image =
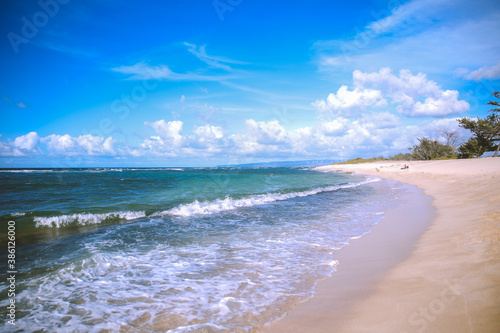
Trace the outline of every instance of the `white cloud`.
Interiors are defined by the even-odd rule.
[[[194,137],[192,137],[193,147],[196,148],[207,149],[211,151],[218,151],[226,145],[224,138],[224,130],[220,127],[207,124],[203,126],[195,126],[194,133]]]
[[[181,135],[183,125],[183,121],[172,121],[166,122],[163,119],[152,123],[148,122],[145,122],[145,125],[151,126],[159,136],[162,140],[161,141],[170,146],[175,147],[180,147],[185,142],[185,138]],[[160,140],[153,139],[158,142]]]
[[[43,147],[45,144],[46,152],[52,156],[73,156],[77,155],[88,156],[113,156],[117,154],[114,148],[115,141],[111,137],[105,138],[89,135],[82,135],[78,137],[73,137],[67,134],[63,135],[52,134],[42,138],[35,132],[31,132],[27,134],[16,138],[11,142],[0,142],[0,155],[5,156],[25,156],[37,154],[45,154]]]
[[[184,45],[188,46],[188,51],[198,58],[200,60],[205,63],[211,67],[225,70],[226,71],[231,71],[232,69],[230,66],[226,65],[227,63],[234,64],[244,64],[246,63],[222,57],[208,55],[205,49],[207,45],[203,45],[199,47],[195,44],[185,42]]]
[[[418,137],[437,138],[439,129],[458,129],[456,118],[427,120],[411,126],[403,125],[398,115],[386,111],[365,114],[362,118],[355,120],[342,117],[291,130],[286,128],[278,121],[257,121],[253,119],[246,119],[244,131],[228,136],[222,127],[207,124],[200,126],[193,126],[192,133],[183,134],[183,123],[179,121],[170,121],[160,120],[147,123],[156,133],[135,146],[116,141],[110,137],[106,138],[89,135],[74,136],[54,134],[41,138],[34,132],[6,142],[0,141],[0,156],[27,156],[31,154],[45,154],[49,156],[83,156],[150,157],[159,156],[179,160],[185,158],[233,159],[254,157],[260,159],[346,158],[385,155],[407,152],[407,148],[415,144]]]
[[[347,126],[349,121],[347,119],[343,118],[338,118],[333,121],[329,122],[326,122],[321,125],[321,132],[326,136],[339,136],[345,133],[347,129]]]
[[[194,73],[176,73],[171,71],[169,67],[165,65],[153,66],[144,62],[140,62],[130,66],[122,66],[111,68],[112,71],[124,74],[129,75],[128,80],[147,80],[151,79],[160,80],[185,81],[220,81],[233,78],[229,76],[207,75],[202,75]]]
[[[351,92],[344,84],[336,93],[330,93],[326,101],[317,101],[313,104],[322,113],[330,112],[334,115],[348,117],[353,115],[352,109],[383,108],[388,107],[388,99],[395,105],[398,112],[409,117],[421,117],[426,116],[439,117],[466,111],[470,108],[468,103],[458,99],[459,91],[451,90],[443,90],[436,82],[427,79],[426,75],[421,73],[414,75],[408,70],[401,70],[398,76],[394,75],[389,68],[383,68],[378,72],[364,73],[356,69],[353,73],[353,82],[354,88]]]
[[[277,157],[281,157],[289,152],[291,148],[289,135],[277,120],[267,122],[261,121],[256,121],[252,119],[245,120],[246,128],[246,132],[242,134],[231,135],[228,139],[229,143],[228,150],[233,153],[239,155],[253,155],[257,154],[268,157],[272,156]]]
[[[277,120],[267,122],[261,121],[258,122],[252,119],[250,119],[245,121],[247,128],[247,136],[257,139],[255,140],[260,144],[271,145],[282,144],[288,142],[287,134],[286,130],[281,126]]]
[[[208,124],[203,126],[197,127],[196,126],[194,132],[198,137],[199,139],[212,141],[213,140],[219,139],[223,137],[223,131],[222,127],[212,126]]]
[[[156,66],[151,66],[143,62],[140,62],[131,66],[122,66],[110,69],[113,71],[118,72],[124,74],[128,74],[133,75],[128,79],[135,80],[161,79],[168,79],[173,77],[173,73],[168,67],[164,65]]]
[[[326,100],[318,100],[312,104],[321,112],[326,113],[330,113],[334,115],[338,115],[347,116],[351,115],[352,111],[359,110],[363,110],[369,107],[383,107],[387,106],[387,102],[384,100],[380,91],[373,89],[365,89],[361,87],[357,87],[353,90],[350,91],[347,86],[343,85],[338,89],[337,94],[333,93],[329,94]]]
[[[377,73],[366,73],[356,70],[353,74],[354,85],[364,87],[375,87],[381,89],[391,100],[397,104],[397,112],[411,117],[428,116],[438,117],[463,112],[469,110],[469,105],[467,102],[458,100],[458,91],[444,90],[435,82],[427,79],[426,75],[421,73],[414,75],[408,70],[401,70],[398,77],[391,73],[390,68],[383,68]],[[426,99],[423,103],[418,99]]]
[[[108,153],[112,155],[115,155],[116,153],[113,147],[114,143],[114,140],[111,138],[113,137],[109,137],[105,140],[104,141],[102,145],[104,153]]]
[[[500,9],[497,1],[473,2],[464,0],[458,1],[439,1],[438,7],[429,0],[424,1],[411,1],[381,15],[372,13],[377,20],[369,24],[359,33],[341,40],[326,40],[316,42],[314,46],[318,53],[316,58],[320,71],[337,74],[355,69],[371,70],[389,65],[397,69],[406,68],[431,74],[447,77],[458,68],[477,68],[497,63],[500,46],[500,39],[491,37],[491,32],[500,30]]]
[[[57,154],[64,154],[62,155],[71,154],[76,154],[75,147],[76,149],[76,140],[68,134],[60,135],[53,134],[48,136],[41,139],[42,142],[46,144],[47,149],[50,153]]]
[[[141,155],[141,150],[145,153],[151,153],[155,155],[166,155],[174,157],[176,155],[172,148],[166,144],[162,138],[158,136],[152,136],[149,138],[144,140],[140,145],[140,151],[136,151],[134,155]]]
[[[421,24],[438,15],[440,7],[452,7],[453,2],[445,0],[413,0],[405,3],[393,9],[388,16],[382,18],[367,25],[366,29],[378,34],[383,34],[401,30],[406,27],[416,24]]]
[[[27,134],[16,138],[12,144],[14,148],[14,156],[22,156],[27,154],[36,153],[38,144],[40,140],[39,135],[35,132],[31,132]]]
[[[336,158],[346,158],[368,154],[380,154],[381,151],[390,152],[393,148],[393,143],[400,134],[399,128],[383,128],[386,124],[381,125],[370,121],[367,119],[352,121],[343,118],[339,118],[334,121],[315,127],[300,128],[290,133],[289,137],[293,148],[292,152],[294,155],[307,156],[325,156],[325,153]],[[395,121],[395,116],[382,114],[381,118],[388,118],[392,121]],[[332,129],[337,129],[339,130],[332,133]]]
[[[145,122],[145,125],[151,126],[158,135],[144,140],[140,145],[140,150],[141,154],[146,154],[150,153],[159,156],[180,157],[193,156],[206,156],[213,153],[218,152],[225,146],[224,133],[222,127],[212,126],[208,124],[204,126],[195,127],[193,131],[194,135],[183,136],[183,122],[175,120],[167,122],[163,119],[155,122]]]
[[[441,92],[437,98],[431,97],[426,98],[424,102],[417,102],[410,111],[409,115],[417,117],[418,116],[445,116],[458,113],[463,112],[468,110],[470,106],[468,102],[458,100],[458,91],[445,90]]]
[[[401,126],[401,122],[399,118],[393,114],[386,112],[377,113],[371,114],[366,116],[361,119],[361,122],[369,124],[378,129],[388,129],[397,127]]]
[[[106,139],[101,137],[89,135],[82,135],[74,139],[80,148],[86,151],[88,155],[115,155],[116,153],[113,148],[113,140],[110,136]]]
[[[457,69],[456,72],[457,76],[462,77],[468,80],[473,80],[477,82],[483,79],[491,80],[500,79],[500,61],[498,64],[491,66],[485,66],[471,72],[467,69],[461,68]]]

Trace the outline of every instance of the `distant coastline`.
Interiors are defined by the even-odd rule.
[[[243,164],[221,165],[216,166],[218,167],[317,167],[324,166],[339,162],[338,160],[326,159],[321,160],[314,160],[292,161],[275,161],[271,162],[249,163]]]

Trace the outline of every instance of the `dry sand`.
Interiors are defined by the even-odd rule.
[[[372,232],[342,249],[336,257],[339,262],[338,271],[330,278],[320,282],[314,297],[301,304],[281,320],[271,326],[268,332],[495,332],[500,332],[500,157],[483,159],[399,162],[389,161],[352,165],[330,166],[323,168],[376,175],[416,186],[431,198],[434,210],[431,224],[424,232],[422,221],[426,220],[428,203],[413,191],[409,190],[406,198],[409,202],[397,209],[387,213],[386,217]],[[401,169],[406,164],[410,169]]]

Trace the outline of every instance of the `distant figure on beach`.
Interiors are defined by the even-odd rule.
[[[405,163],[404,167],[400,168],[403,169],[409,169],[409,165],[408,167]]]

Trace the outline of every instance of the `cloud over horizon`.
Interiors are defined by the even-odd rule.
[[[147,6],[125,0],[115,7],[94,1],[78,4],[69,1],[47,27],[37,27],[36,36],[26,37],[21,18],[30,18],[41,9],[39,4],[14,2],[8,11],[0,12],[4,36],[12,32],[29,41],[14,46],[6,39],[1,49],[0,108],[2,119],[0,126],[0,162],[5,166],[23,166],[52,165],[81,157],[90,166],[125,162],[137,165],[208,165],[276,159],[336,158],[377,156],[406,152],[419,136],[438,137],[435,130],[438,123],[457,128],[455,117],[485,117],[492,91],[500,90],[500,40],[491,33],[500,30],[500,3],[496,1],[441,0],[369,1],[363,7],[356,3],[323,1],[307,3],[287,2],[285,12],[281,2],[257,2],[236,7],[221,22],[211,3],[169,2],[154,0]]]
[[[367,109],[379,109],[386,108],[390,105],[394,105],[399,114],[409,117],[441,117],[464,112],[468,110],[470,106],[466,101],[458,99],[459,92],[455,90],[443,90],[436,82],[427,79],[426,75],[421,73],[414,75],[408,70],[403,69],[399,72],[399,76],[392,74],[391,69],[387,67],[373,73],[364,73],[358,70],[353,71],[353,89],[349,90],[347,86],[342,85],[336,93],[330,93],[326,100],[318,100],[312,104],[322,113],[337,116],[349,117],[358,116]]]

